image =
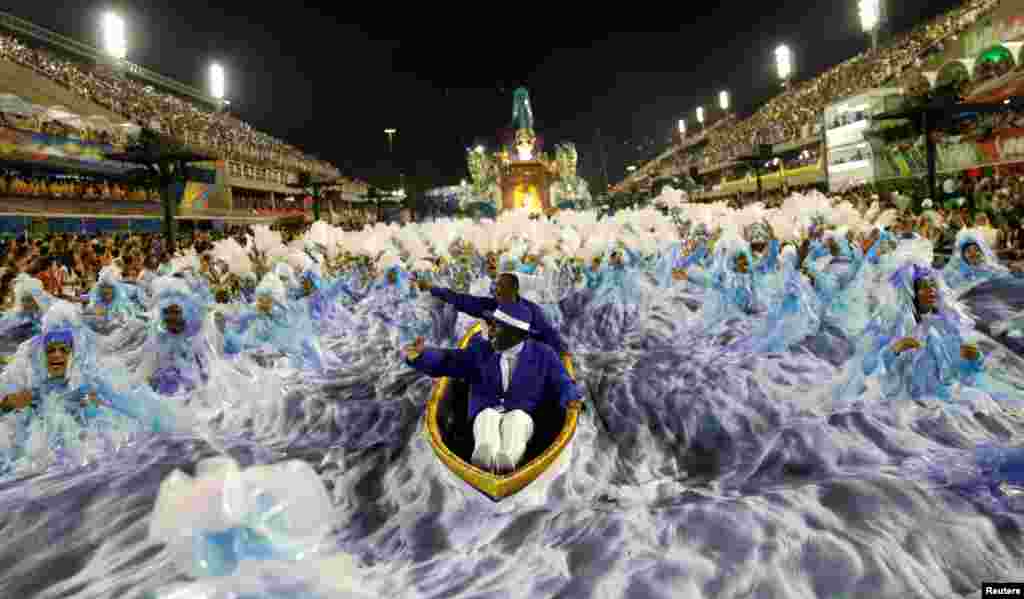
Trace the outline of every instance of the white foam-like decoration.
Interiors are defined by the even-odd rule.
[[[396,266],[401,266],[402,262],[401,258],[397,253],[391,252],[387,252],[380,257],[377,261],[378,270],[385,271]]]
[[[165,276],[155,279],[152,284],[152,289],[153,295],[157,298],[162,298],[172,294],[178,294],[191,298],[192,292],[186,281],[178,277]]]
[[[332,507],[329,495],[315,471],[306,463],[296,460],[242,470],[231,457],[221,456],[199,462],[195,478],[176,469],[162,481],[150,522],[149,535],[151,539],[164,543],[178,566],[196,578],[232,573],[215,571],[215,566],[205,561],[201,551],[204,541],[200,535],[240,528],[248,529],[267,539],[276,551],[286,559],[304,560],[316,557],[331,526]],[[247,559],[243,547],[236,547],[243,562]],[[239,564],[231,564],[232,571]]]
[[[68,327],[77,328],[81,322],[81,311],[78,306],[69,302],[62,300],[57,300],[52,304],[43,317],[42,322],[42,330],[46,332],[60,328]]]
[[[428,260],[424,259],[420,259],[415,262],[412,269],[415,272],[430,272],[434,269],[434,264]]]
[[[252,227],[253,231],[253,244],[256,249],[262,252],[265,252],[272,248],[282,245],[282,237],[280,232],[272,231],[267,225],[256,225]]]
[[[294,272],[304,272],[315,262],[303,251],[294,251],[287,257],[287,264],[291,266]]]
[[[172,258],[171,262],[172,272],[176,273],[183,272],[187,270],[198,271],[200,263],[199,262],[199,258],[194,249],[190,248],[183,253],[183,255]]]
[[[278,274],[271,272],[266,274],[260,282],[256,289],[256,296],[263,296],[269,295],[277,302],[281,304],[285,304],[287,295],[285,286]]]
[[[114,265],[110,265],[102,268],[98,276],[98,282],[101,284],[114,284],[122,282],[122,273],[121,269]]]
[[[38,293],[43,292],[43,286],[41,281],[24,273],[20,273],[15,279],[14,288],[14,298],[20,299],[26,297],[32,297]]]

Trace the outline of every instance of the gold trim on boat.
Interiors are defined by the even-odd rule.
[[[454,474],[495,501],[511,496],[524,488],[537,478],[557,459],[575,434],[580,407],[575,401],[566,410],[565,422],[557,437],[547,449],[529,463],[508,475],[497,475],[482,470],[464,461],[445,445],[438,422],[438,406],[448,389],[449,377],[441,377],[434,385],[425,415],[426,421],[425,432],[437,456]],[[457,346],[463,350],[468,346],[470,339],[482,329],[478,322],[467,333]],[[570,356],[563,356],[563,362],[570,377],[575,381],[575,372]]]

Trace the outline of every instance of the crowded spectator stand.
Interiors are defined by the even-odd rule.
[[[752,153],[760,144],[791,145],[799,148],[819,144],[823,126],[821,115],[829,103],[878,87],[889,81],[898,81],[907,78],[922,79],[921,70],[925,60],[940,51],[944,41],[962,34],[999,5],[998,0],[970,0],[959,7],[896,37],[887,45],[863,52],[807,81],[790,81],[782,93],[772,98],[749,117],[741,120],[730,113],[708,125],[705,130],[688,136],[650,163],[644,165],[612,190],[621,192],[629,185],[663,174],[682,173],[696,167],[702,176],[737,167],[736,156]],[[964,92],[969,91],[968,86],[986,82],[1005,72],[1009,62],[1000,54],[985,60],[981,78],[965,82]]]
[[[0,35],[0,58],[29,68],[61,85],[79,96],[112,112],[141,127],[149,127],[175,138],[195,152],[202,153],[221,159],[242,161],[261,166],[286,169],[298,172],[307,171],[323,176],[339,176],[337,168],[306,154],[284,142],[254,129],[248,124],[224,112],[208,110],[189,101],[159,91],[152,87],[105,70],[72,63],[44,50],[30,47],[10,35]]]

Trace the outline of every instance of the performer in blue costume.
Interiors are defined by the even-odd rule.
[[[344,278],[339,278],[325,286],[321,268],[319,263],[314,263],[304,270],[301,276],[301,288],[300,295],[296,301],[297,305],[306,312],[311,321],[319,325],[330,322],[347,329],[354,327],[354,320],[349,312],[342,306],[338,300],[343,294],[351,294]]]
[[[969,291],[977,285],[986,281],[1011,276],[1020,271],[1018,267],[1009,268],[999,263],[998,259],[985,241],[981,231],[977,229],[963,229],[958,234],[951,259],[942,271],[942,275],[947,285],[959,296]]]
[[[224,335],[224,352],[228,355],[236,355],[245,351],[256,351],[264,355],[281,354],[287,355],[293,368],[299,368],[305,365],[315,370],[323,369],[323,358],[318,338],[308,316],[289,309],[285,286],[278,275],[272,272],[264,276],[256,291],[256,306],[240,316],[237,321],[226,328]]]
[[[44,317],[42,333],[27,344],[4,373],[0,388],[6,420],[13,417],[17,438],[23,441],[36,417],[47,418],[50,427],[65,428],[69,417],[80,427],[90,426],[96,421],[111,426],[133,421],[139,430],[164,431],[190,429],[192,420],[187,413],[161,401],[159,397],[144,387],[133,385],[123,373],[98,367],[93,333],[81,324],[78,307],[67,302],[57,301]],[[78,442],[76,438],[51,440],[59,445]]]
[[[89,293],[89,302],[85,309],[87,321],[93,328],[106,333],[127,321],[140,316],[142,309],[134,299],[133,294],[121,280],[121,273],[116,267],[108,266],[101,271],[97,282]]]
[[[972,323],[955,300],[939,274],[924,263],[910,261],[889,278],[897,297],[887,303],[867,331],[868,352],[862,363],[864,376],[878,375],[882,383],[881,392],[883,397],[890,399],[934,400],[978,408],[993,401],[985,374],[985,356],[969,338],[972,332]]]
[[[717,242],[715,263],[710,271],[700,272],[686,272],[686,279],[690,282],[709,289],[710,293],[703,303],[702,316],[705,326],[712,327],[726,320],[742,315],[748,316],[765,312],[769,305],[762,300],[761,269],[754,263],[748,243],[737,235],[730,235]]]
[[[15,280],[14,291],[15,305],[0,318],[0,336],[7,340],[19,343],[27,340],[40,332],[43,315],[55,299],[44,290],[42,284],[39,280],[21,273]]]
[[[473,424],[474,444],[472,462],[480,468],[501,473],[511,472],[519,465],[535,428],[531,414],[545,401],[557,400],[563,408],[580,399],[579,391],[554,351],[545,344],[529,339],[531,310],[522,304],[511,303],[501,305],[490,317],[494,321],[493,353],[482,350],[450,350],[426,349],[422,338],[405,348],[407,364],[431,376],[449,376],[462,379],[470,383],[469,420]]]
[[[156,304],[146,340],[139,349],[126,356],[125,361],[139,382],[147,383],[160,394],[169,395],[191,391],[205,383],[209,377],[210,349],[206,339],[202,334],[203,325],[206,320],[206,305],[198,299],[185,280],[174,277],[161,277],[153,281],[153,291]]]

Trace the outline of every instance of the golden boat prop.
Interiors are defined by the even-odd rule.
[[[576,430],[580,407],[575,401],[565,410],[555,401],[545,400],[533,415],[535,430],[523,459],[524,465],[508,475],[494,474],[480,469],[470,463],[473,447],[472,425],[468,421],[469,385],[460,380],[442,376],[436,381],[427,407],[425,432],[436,454],[444,465],[461,479],[494,501],[499,501],[520,491],[536,479],[552,465],[572,439]],[[459,343],[459,349],[466,349],[474,336],[480,333],[481,327],[477,322]],[[575,381],[575,374],[571,358],[567,356],[562,360],[570,377]]]

